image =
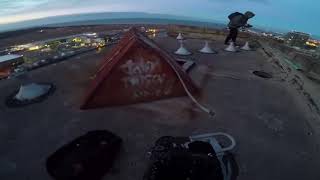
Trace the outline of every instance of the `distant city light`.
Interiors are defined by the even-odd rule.
[[[318,45],[312,42],[308,41],[307,43],[306,41],[306,45],[314,47],[318,47]]]
[[[75,38],[71,41],[78,43],[82,42],[82,39],[77,37]]]
[[[39,50],[40,48],[40,46],[34,46],[29,48],[30,51]]]
[[[158,31],[155,29],[149,29],[145,32],[150,33],[156,33]]]
[[[85,36],[97,36],[97,33],[84,33]]]

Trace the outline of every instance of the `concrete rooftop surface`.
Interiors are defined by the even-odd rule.
[[[100,109],[81,111],[79,107],[85,91],[97,68],[112,47],[108,47],[99,52],[91,52],[74,57],[66,61],[35,70],[16,78],[0,81],[0,180],[47,180],[51,179],[46,171],[45,164],[46,158],[63,145],[91,130],[107,129],[124,138],[124,147],[111,173],[104,178],[110,180],[140,180],[145,172],[148,159],[146,154],[148,150],[159,137],[167,135],[178,136],[188,136],[198,134],[214,132],[227,132],[237,140],[237,146],[234,152],[240,168],[239,180],[320,180],[320,161],[318,139],[309,123],[311,116],[308,108],[302,97],[285,82],[281,80],[281,72],[258,51],[232,53],[221,51],[225,47],[221,41],[212,41],[211,47],[220,52],[215,55],[205,55],[197,52],[203,45],[203,40],[187,40],[186,45],[194,54],[184,58],[196,61],[196,65],[189,73],[195,83],[200,87],[201,95],[198,100],[215,111],[216,115],[211,117],[199,110],[188,97],[182,97],[146,103]],[[4,103],[7,96],[14,92],[22,83],[45,82],[53,83],[56,87],[56,92],[43,102],[21,108],[11,109],[6,107]],[[177,41],[170,37],[155,38],[155,42],[172,54],[178,47]],[[252,74],[256,69],[271,73],[274,77],[270,79],[263,79]]]

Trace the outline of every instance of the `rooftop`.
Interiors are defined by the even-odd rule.
[[[0,56],[0,63],[3,62],[13,60],[19,58],[23,57],[22,56],[22,55],[9,54],[9,55]]]
[[[110,46],[99,52],[91,52],[74,57],[70,60],[35,70],[23,76],[0,82],[0,102],[5,101],[6,97],[18,88],[21,84],[33,82],[49,82],[55,84],[57,91],[44,102],[17,109],[9,109],[2,103],[0,105],[0,179],[20,180],[28,178],[46,180],[51,179],[45,169],[45,162],[47,157],[64,144],[91,130],[106,129],[118,134],[124,141],[123,151],[112,172],[104,179],[113,180],[140,180],[146,168],[147,160],[146,152],[156,139],[164,135],[183,136],[212,132],[225,132],[234,136],[237,142],[235,153],[240,169],[240,180],[301,179],[315,180],[319,178],[318,168],[320,162],[318,140],[314,130],[308,123],[312,118],[308,105],[292,87],[287,82],[283,80],[285,75],[265,57],[257,51],[230,53],[222,51],[224,47],[222,41],[215,41],[210,45],[220,53],[216,55],[211,55],[196,53],[205,44],[197,39],[187,40],[186,46],[195,53],[187,59],[195,61],[196,65],[190,73],[191,77],[201,90],[201,96],[196,98],[201,102],[216,112],[216,117],[210,117],[198,109],[187,96],[146,103],[83,111],[79,109],[80,103],[92,77],[105,57],[110,51]],[[158,44],[172,54],[178,47],[175,38],[163,37],[155,39]],[[273,74],[274,79],[264,79],[251,74],[256,70],[261,70]]]

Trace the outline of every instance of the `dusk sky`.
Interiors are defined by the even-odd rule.
[[[227,21],[227,15],[235,11],[243,12],[247,10],[255,12],[256,16],[251,22],[254,26],[277,29],[288,30],[294,30],[301,31],[317,35],[320,35],[320,25],[319,21],[320,1],[314,0],[182,0],[105,0],[0,0],[1,14],[0,24],[5,24],[20,21],[58,15],[85,13],[90,12],[141,12],[156,13],[186,16],[204,20],[215,20],[224,22]]]

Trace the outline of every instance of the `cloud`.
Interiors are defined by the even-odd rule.
[[[1,8],[0,15],[9,15],[19,13],[33,8],[40,5],[48,3],[51,0],[0,0],[0,6]]]

